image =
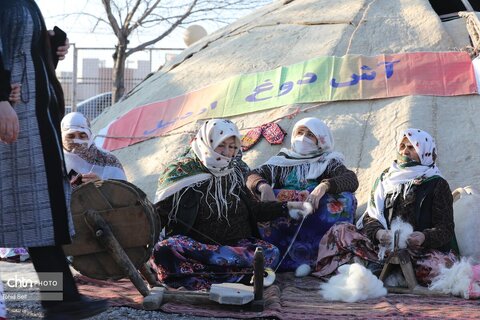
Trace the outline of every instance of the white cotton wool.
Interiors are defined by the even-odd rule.
[[[313,208],[312,204],[308,203],[309,202],[304,202],[302,205],[302,209],[290,209],[289,212],[290,217],[297,220],[303,217],[307,218],[306,217],[313,213]]]
[[[307,213],[307,215],[311,214],[313,213],[314,209],[312,204],[308,202],[304,202],[303,205],[303,211]]]
[[[408,285],[403,275],[401,270],[395,270],[389,274],[383,281],[385,286],[390,287],[408,287]]]
[[[382,282],[369,270],[360,264],[356,263],[348,265],[343,265],[338,268],[339,274],[334,276],[327,282],[321,285],[319,293],[321,294],[324,299],[333,301],[354,302],[368,299],[381,297],[386,295],[387,291],[384,287]]]
[[[295,275],[297,277],[304,277],[310,274],[312,269],[308,264],[302,264],[296,268]]]
[[[472,265],[468,259],[462,258],[460,262],[455,262],[451,268],[447,268],[443,265],[440,269],[440,274],[433,279],[429,287],[430,291],[431,290],[439,291],[446,294],[451,294],[455,296],[459,296],[468,299],[469,297],[469,287],[472,280],[473,274]]]
[[[386,246],[379,245],[378,258],[383,261],[387,252],[392,252],[394,249],[394,245],[395,233],[398,229],[399,233],[399,249],[403,249],[407,247],[407,240],[410,235],[413,231],[412,225],[408,223],[403,221],[400,217],[396,217],[392,222],[390,227],[391,233],[391,239],[390,246],[386,247]]]
[[[403,249],[407,247],[407,240],[410,235],[413,231],[413,229],[412,225],[408,223],[403,221],[400,217],[396,217],[391,223],[392,239],[390,250],[393,251],[394,247],[394,236],[396,231],[398,230],[399,232],[399,249]]]

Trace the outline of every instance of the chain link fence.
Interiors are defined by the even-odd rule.
[[[83,113],[92,121],[104,108],[111,105],[111,100],[113,64],[113,60],[112,56],[115,50],[114,48],[84,48],[76,47],[74,43],[70,49],[70,53],[66,56],[66,60],[61,62],[57,71],[57,75],[62,85],[65,96],[65,103],[67,107],[67,112],[77,110]],[[182,48],[148,48],[143,51],[138,52],[129,57],[126,62],[124,80],[125,92],[129,91],[137,85],[149,74],[156,71],[170,59],[183,50]]]

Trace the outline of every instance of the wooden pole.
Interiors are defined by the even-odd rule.
[[[253,311],[260,312],[264,310],[263,287],[264,261],[264,256],[262,247],[257,247],[254,254],[254,300],[251,306]]]
[[[151,294],[145,297],[143,301],[143,306],[145,310],[159,310],[162,304],[169,302],[180,302],[197,305],[201,305],[214,304],[209,298],[209,293],[205,292],[192,292],[181,290],[170,292],[162,287],[154,287],[151,292]]]
[[[127,255],[113,234],[108,224],[99,213],[94,210],[88,210],[85,214],[85,218],[87,223],[92,229],[100,244],[106,249],[117,264],[127,275],[138,290],[143,296],[149,295],[149,291],[145,283]]]
[[[161,283],[157,281],[156,277],[152,272],[149,267],[147,263],[145,263],[140,266],[139,271],[151,287],[153,287],[161,285]]]

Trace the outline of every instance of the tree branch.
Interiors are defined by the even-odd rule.
[[[117,21],[114,16],[112,12],[112,9],[110,4],[111,0],[102,0],[102,2],[106,11],[108,19],[112,28],[112,29],[117,37],[118,38],[122,37],[121,30],[120,26],[119,26]]]
[[[143,0],[137,0],[133,7],[131,11],[127,12],[127,15],[124,21],[124,27],[127,31],[127,35],[130,34],[130,30],[129,27],[132,19],[134,15],[138,9],[142,1]]]
[[[100,19],[97,14],[82,13],[88,16],[95,17],[96,21],[95,27],[101,22],[109,24],[118,41],[115,52],[113,56],[114,64],[112,75],[113,85],[114,101],[121,97],[125,90],[124,78],[125,74],[125,61],[130,55],[143,50],[168,36],[178,27],[198,21],[212,21],[224,23],[236,19],[237,15],[233,13],[255,8],[264,4],[272,2],[271,0],[164,0],[101,0],[108,19]],[[141,30],[154,27],[164,30],[156,33],[160,35],[135,47],[128,50],[128,43],[133,32],[139,35]]]
[[[189,7],[183,15],[164,32],[159,36],[149,41],[143,43],[136,47],[129,49],[126,53],[127,57],[134,53],[143,50],[150,45],[154,44],[164,38],[168,35],[186,19],[191,13],[193,9],[196,5],[198,0],[193,0]]]
[[[148,17],[157,7],[161,0],[156,0],[155,3],[149,8],[147,5],[146,9],[142,15],[138,18],[136,22],[132,27],[128,29],[128,34],[129,34],[138,27],[142,25],[144,19]],[[196,3],[197,0],[195,0]]]

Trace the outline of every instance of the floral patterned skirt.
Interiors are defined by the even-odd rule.
[[[0,259],[3,260],[18,262],[23,262],[29,259],[30,257],[28,252],[27,249],[19,247],[20,248],[0,248]]]
[[[278,269],[280,271],[292,271],[302,264],[307,264],[313,267],[317,258],[318,248],[320,240],[323,236],[330,228],[334,224],[342,221],[353,222],[357,204],[356,197],[351,193],[345,192],[340,194],[326,194],[320,201],[318,210],[313,214],[307,217],[298,235],[289,252]],[[264,223],[259,223],[260,232],[263,239],[273,244],[279,248],[282,256],[286,251],[297,229],[300,222],[290,218],[282,218]],[[280,190],[274,190],[278,201],[304,201],[309,194],[308,190],[301,191],[282,189]]]
[[[380,272],[385,262],[378,259],[378,251],[371,240],[357,230],[355,226],[349,223],[339,223],[331,228],[321,240],[318,255],[318,260],[313,275],[322,278],[330,276],[334,274],[339,266],[349,263],[358,262],[358,258],[373,272]],[[439,274],[441,266],[451,267],[457,260],[456,255],[452,252],[445,253],[432,249],[424,249],[415,251],[409,250],[417,280],[422,285],[428,285],[434,277]]]
[[[262,240],[252,238],[240,240],[230,245],[221,246],[201,243],[185,236],[176,235],[159,242],[155,246],[151,261],[151,266],[156,273],[159,280],[169,286],[175,288],[183,287],[188,290],[196,290],[209,289],[212,284],[226,282],[231,283],[240,281],[246,274],[253,275],[253,261],[255,248],[262,247],[265,259],[265,267],[275,266],[279,260],[279,250],[273,245]]]

